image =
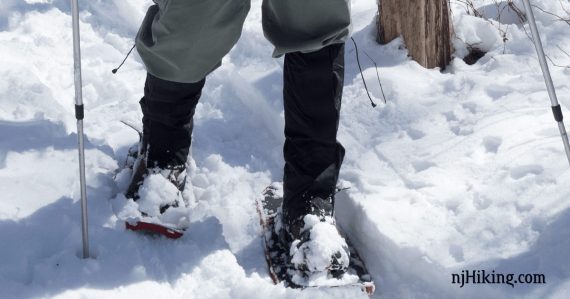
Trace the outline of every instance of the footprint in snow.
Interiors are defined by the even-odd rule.
[[[487,136],[483,138],[483,143],[482,143],[485,148],[486,152],[491,153],[497,153],[499,148],[502,143],[502,138],[494,136]]]
[[[441,114],[446,118],[446,120],[447,122],[456,121],[458,120],[457,117],[453,111],[448,111],[450,112],[445,112]]]
[[[411,128],[408,128],[406,131],[407,135],[413,140],[417,140],[422,138],[426,136],[426,134],[422,131]]]
[[[493,101],[499,100],[500,99],[508,94],[512,92],[512,89],[507,86],[501,85],[489,85],[485,90],[488,96],[493,99]]]
[[[429,169],[429,168],[437,166],[436,164],[428,161],[421,160],[417,160],[417,161],[412,162],[412,165],[416,172],[416,173]]]
[[[456,262],[462,262],[465,260],[464,256],[464,252],[462,246],[455,244],[451,244],[449,247],[449,251],[450,255],[454,258]]]
[[[526,165],[515,167],[510,170],[510,177],[516,180],[520,179],[528,175],[537,175],[541,174],[544,170],[543,166],[538,165],[534,165],[530,164],[532,165]]]
[[[403,179],[404,184],[407,189],[413,190],[417,190],[428,187],[431,187],[432,185],[428,183],[420,181],[414,181],[406,179]]]
[[[461,124],[457,125],[454,125],[450,127],[450,130],[457,136],[466,136],[472,134],[474,131],[472,126],[470,125]]]
[[[479,210],[483,210],[488,208],[493,202],[493,200],[485,195],[478,192],[477,191],[474,195],[473,200],[473,205]]]
[[[464,109],[468,111],[472,114],[476,114],[478,109],[478,107],[476,103],[472,102],[462,103],[463,110]]]

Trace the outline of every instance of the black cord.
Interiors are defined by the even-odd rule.
[[[363,81],[366,92],[369,99],[373,108],[377,106],[372,99],[372,98],[367,87],[366,82],[364,78],[360,62],[359,57],[359,53],[357,45],[354,39],[354,38],[351,37],[351,39],[354,45],[356,52],[355,50],[357,61],[357,62],[360,72],[362,80]]]
[[[122,66],[133,50],[135,48],[136,44],[134,44],[125,57],[121,63],[118,67],[112,70],[112,73],[114,74],[118,73],[117,72]]]
[[[377,77],[380,87],[384,102],[386,105],[387,101],[386,98],[381,81],[379,75],[378,67],[377,64],[374,59],[371,58],[366,52],[367,51],[363,51],[366,56],[370,59],[375,66],[376,71],[377,75]]]

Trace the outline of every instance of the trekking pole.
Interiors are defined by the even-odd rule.
[[[534,43],[546,85],[551,102],[552,109],[554,117],[558,124],[559,129],[564,145],[565,151],[570,164],[570,147],[567,133],[563,121],[563,116],[561,108],[558,102],[556,93],[547,63],[534,16],[529,0],[523,0],[524,5],[531,31]]]
[[[81,57],[80,48],[79,18],[78,7],[78,0],[71,0],[72,12],[73,41],[74,53],[74,70],[75,92],[75,115],[77,120],[78,138],[79,164],[80,177],[81,197],[82,227],[83,258],[89,258],[89,253],[88,230],[86,183],[85,174],[84,138],[83,127],[84,109],[82,97]]]

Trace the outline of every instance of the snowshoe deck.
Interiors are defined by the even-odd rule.
[[[333,278],[327,279],[326,283],[313,285],[313,284],[306,285],[295,282],[294,275],[304,275],[289,265],[288,256],[288,250],[280,241],[278,233],[281,226],[279,218],[282,199],[282,193],[278,184],[272,184],[264,190],[262,195],[257,202],[257,210],[259,214],[262,228],[265,248],[265,255],[269,270],[270,275],[275,285],[283,281],[286,286],[294,288],[358,288],[365,292],[370,296],[374,293],[375,287],[370,275],[358,253],[347,237],[340,231],[346,240],[350,250],[350,259],[349,268],[345,276],[357,277],[357,279],[337,279]]]
[[[133,224],[126,220],[125,224],[127,229],[138,232],[142,232],[147,234],[156,235],[162,235],[168,238],[173,239],[177,239],[183,236],[185,230],[178,229],[155,223],[142,221],[137,221]]]

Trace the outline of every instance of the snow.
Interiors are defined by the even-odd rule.
[[[140,198],[137,203],[141,212],[144,212],[153,217],[159,216],[160,213],[159,208],[164,205],[170,204],[174,204],[174,199],[177,199],[178,195],[178,191],[175,186],[158,173],[149,174],[139,189]],[[173,199],[169,202],[164,202],[166,199]]]
[[[308,241],[301,243],[301,240],[294,240],[291,245],[290,254],[292,256],[291,261],[299,270],[303,264],[312,271],[325,271],[330,265],[331,257],[340,254],[338,258],[339,264],[347,266],[349,262],[348,249],[346,242],[339,234],[332,219],[328,216],[324,222],[317,215],[306,215],[303,219],[305,225],[302,232],[309,232]]]
[[[84,86],[86,147],[91,259],[81,260],[81,226],[74,107],[70,2],[61,0],[5,0],[0,5],[0,191],[0,287],[4,298],[367,298],[363,293],[336,289],[299,291],[273,285],[267,274],[254,200],[271,182],[281,180],[283,129],[281,59],[271,59],[272,46],[264,39],[261,27],[261,0],[254,0],[240,41],[207,81],[196,115],[192,165],[185,195],[193,201],[188,232],[176,241],[128,233],[114,211],[125,182],[113,178],[138,136],[120,120],[137,123],[141,116],[138,100],[141,96],[146,71],[135,53],[115,76],[111,73],[132,45],[139,24],[151,0],[81,1],[81,24]],[[346,48],[346,75],[339,139],[348,150],[340,177],[349,189],[337,194],[337,221],[350,236],[366,262],[376,284],[376,298],[565,298],[570,291],[570,233],[570,201],[568,166],[529,34],[528,25],[521,25],[511,12],[499,19],[491,1],[474,1],[488,19],[469,16],[461,4],[452,2],[456,55],[447,71],[425,69],[409,59],[400,38],[386,45],[375,44],[375,1],[352,0],[353,35],[359,47],[377,62],[387,101],[384,105],[373,62],[360,53],[364,75],[377,108],[370,107],[356,63],[354,46],[349,41]],[[535,13],[546,53],[558,65],[570,65],[570,26],[537,9]],[[504,273],[544,273],[547,283],[522,285],[470,284],[461,288],[451,282],[451,273],[482,269]],[[569,68],[550,66],[562,108],[567,114],[570,103]],[[545,10],[567,18],[570,5],[567,1],[546,0],[535,3]],[[469,45],[481,47],[487,54],[471,67],[461,60]],[[506,43],[499,30],[506,32]]]

